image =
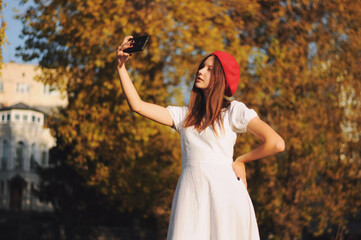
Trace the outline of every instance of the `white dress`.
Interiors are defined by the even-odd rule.
[[[232,101],[230,108],[222,113],[224,121],[224,135],[217,127],[218,138],[214,132],[213,127],[209,127],[200,133],[192,127],[183,128],[183,124],[188,111],[188,107],[179,107],[171,106],[167,107],[174,121],[174,127],[179,133],[181,137],[182,159],[182,169],[173,200],[167,240],[250,240],[259,239],[258,227],[253,206],[249,195],[243,182],[238,180],[232,169],[233,155],[233,149],[236,141],[237,133],[246,132],[248,122],[257,115],[255,111],[246,107],[242,102]]]

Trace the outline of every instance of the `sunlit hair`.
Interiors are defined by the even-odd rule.
[[[226,86],[225,75],[221,63],[217,57],[217,56],[211,54],[205,58],[203,60],[198,68],[195,78],[195,81],[191,93],[189,106],[189,110],[184,123],[184,127],[189,127],[193,126],[199,133],[211,125],[214,131],[218,135],[216,127],[217,124],[224,133],[222,110],[230,106],[230,101],[223,98]],[[206,100],[203,90],[196,87],[196,83],[197,77],[199,70],[203,68],[205,64],[206,59],[211,56],[214,56],[214,61],[213,65],[209,84],[206,91],[209,91],[208,97]]]

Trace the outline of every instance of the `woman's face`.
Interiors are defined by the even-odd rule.
[[[207,89],[209,85],[211,77],[213,65],[214,63],[214,56],[209,56],[200,67],[197,73],[197,76],[195,86],[200,89]]]

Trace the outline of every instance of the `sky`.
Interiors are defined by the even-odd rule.
[[[20,11],[25,11],[26,5],[19,6],[20,0],[3,0],[3,9],[4,19],[7,23],[7,27],[5,33],[8,42],[2,48],[3,62],[10,62],[12,61],[16,63],[25,63],[20,57],[15,57],[16,50],[15,50],[17,46],[24,45],[24,41],[19,37],[20,33],[21,35],[22,25],[21,21],[14,18],[15,15],[14,8],[18,9]],[[33,64],[37,64],[39,60],[34,60],[26,63]]]

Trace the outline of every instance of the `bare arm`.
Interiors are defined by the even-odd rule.
[[[128,60],[130,55],[127,53],[123,52],[123,50],[130,47],[131,43],[129,40],[132,36],[127,36],[117,50],[117,69],[122,88],[126,98],[131,110],[141,115],[159,123],[169,126],[173,126],[173,120],[168,110],[161,106],[154,104],[145,102],[141,99],[130,78],[125,66],[125,62]]]
[[[274,131],[267,123],[258,118],[254,118],[248,123],[247,130],[257,137],[263,141],[263,144],[257,148],[237,158],[236,161],[244,163],[262,158],[271,155],[284,151],[285,147],[285,143],[281,136]]]
[[[244,163],[258,159],[284,151],[285,147],[285,143],[281,136],[274,131],[269,125],[260,119],[256,117],[249,122],[247,126],[247,130],[257,137],[263,141],[263,144],[257,148],[249,152],[238,157],[234,162],[232,166],[237,178],[243,181],[247,188],[245,165]]]

